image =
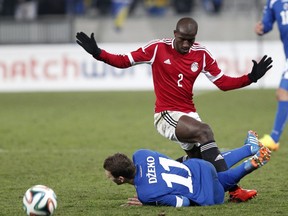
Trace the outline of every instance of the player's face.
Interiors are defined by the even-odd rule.
[[[174,46],[176,50],[177,51],[182,54],[184,54],[188,53],[191,47],[194,43],[195,42],[196,34],[185,34],[175,30],[174,33],[175,38],[174,42]]]
[[[122,177],[121,179],[120,177],[116,178],[112,175],[110,171],[106,170],[105,169],[105,173],[108,179],[109,179],[118,185],[124,184],[123,183]]]

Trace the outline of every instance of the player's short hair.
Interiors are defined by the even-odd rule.
[[[193,32],[197,33],[198,29],[198,25],[197,21],[190,17],[184,17],[182,18],[178,21],[176,25],[176,30],[174,31],[181,32],[180,29],[182,29],[182,32],[184,28],[186,32]]]
[[[131,159],[129,159],[125,154],[119,153],[117,153],[113,155],[106,158],[103,165],[103,168],[108,171],[116,178],[120,176],[130,179],[134,178],[136,170],[135,166]]]

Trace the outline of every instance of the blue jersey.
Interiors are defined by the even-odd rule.
[[[264,8],[262,22],[264,26],[264,33],[266,33],[272,30],[274,22],[276,21],[277,23],[280,34],[280,37],[284,47],[284,49],[285,55],[287,60],[288,58],[288,0],[267,0],[266,4]]]
[[[222,204],[224,201],[224,195],[225,193],[223,187],[219,181],[216,171],[213,165],[206,161],[198,159],[190,159],[182,163],[180,163],[158,152],[142,149],[134,153],[133,160],[137,170],[134,182],[138,198],[143,204],[150,205],[162,205],[178,207],[184,206],[188,206],[191,204],[202,205],[209,205]]]

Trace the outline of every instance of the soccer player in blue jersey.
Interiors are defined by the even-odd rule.
[[[211,163],[201,159],[189,159],[181,163],[170,158],[158,152],[145,149],[138,150],[133,155],[133,162],[125,155],[121,153],[117,153],[105,159],[103,166],[107,177],[119,185],[127,183],[135,186],[137,196],[129,199],[127,205],[159,205],[179,207],[190,206],[201,206],[221,204],[224,202],[225,192],[239,182],[241,178],[267,163],[270,158],[270,150],[259,142],[255,133],[249,131],[244,145],[240,148],[229,151],[222,154],[229,168],[238,162],[254,153],[256,154],[236,167],[222,172],[217,173],[215,168]]]
[[[288,2],[281,0],[267,0],[265,7],[264,7],[262,20],[256,24],[255,29],[256,33],[261,36],[271,31],[273,27],[274,22],[276,22],[280,33],[280,37],[283,44],[286,60],[286,65],[281,78],[280,84],[276,92],[276,97],[278,101],[278,106],[276,114],[274,121],[274,125],[270,135],[266,134],[260,141],[271,150],[275,151],[279,149],[279,141],[285,126],[287,122],[288,116]]]

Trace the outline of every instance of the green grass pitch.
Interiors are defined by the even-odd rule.
[[[284,130],[279,151],[272,154],[271,160],[267,165],[244,178],[240,183],[243,188],[258,189],[258,196],[246,203],[235,204],[226,202],[222,205],[207,207],[176,208],[168,207],[119,207],[130,197],[134,196],[135,192],[133,186],[127,185],[118,186],[106,179],[102,165],[105,157],[116,152],[122,152],[131,156],[134,151],[140,148],[147,148],[159,151],[174,158],[181,156],[183,152],[178,145],[164,138],[155,131],[153,124],[154,92],[80,92],[58,93],[0,93],[0,207],[0,216],[18,216],[25,215],[22,209],[22,198],[26,190],[34,184],[45,184],[54,190],[58,198],[58,206],[54,215],[72,216],[143,215],[199,215],[204,216],[259,215],[288,215],[288,165],[288,127]],[[203,121],[208,123],[213,129],[218,146],[222,149],[230,149],[242,146],[248,129],[256,130],[260,136],[270,131],[273,124],[276,107],[275,90],[253,90],[248,89],[228,92],[212,91],[196,93],[195,100],[198,111]]]

